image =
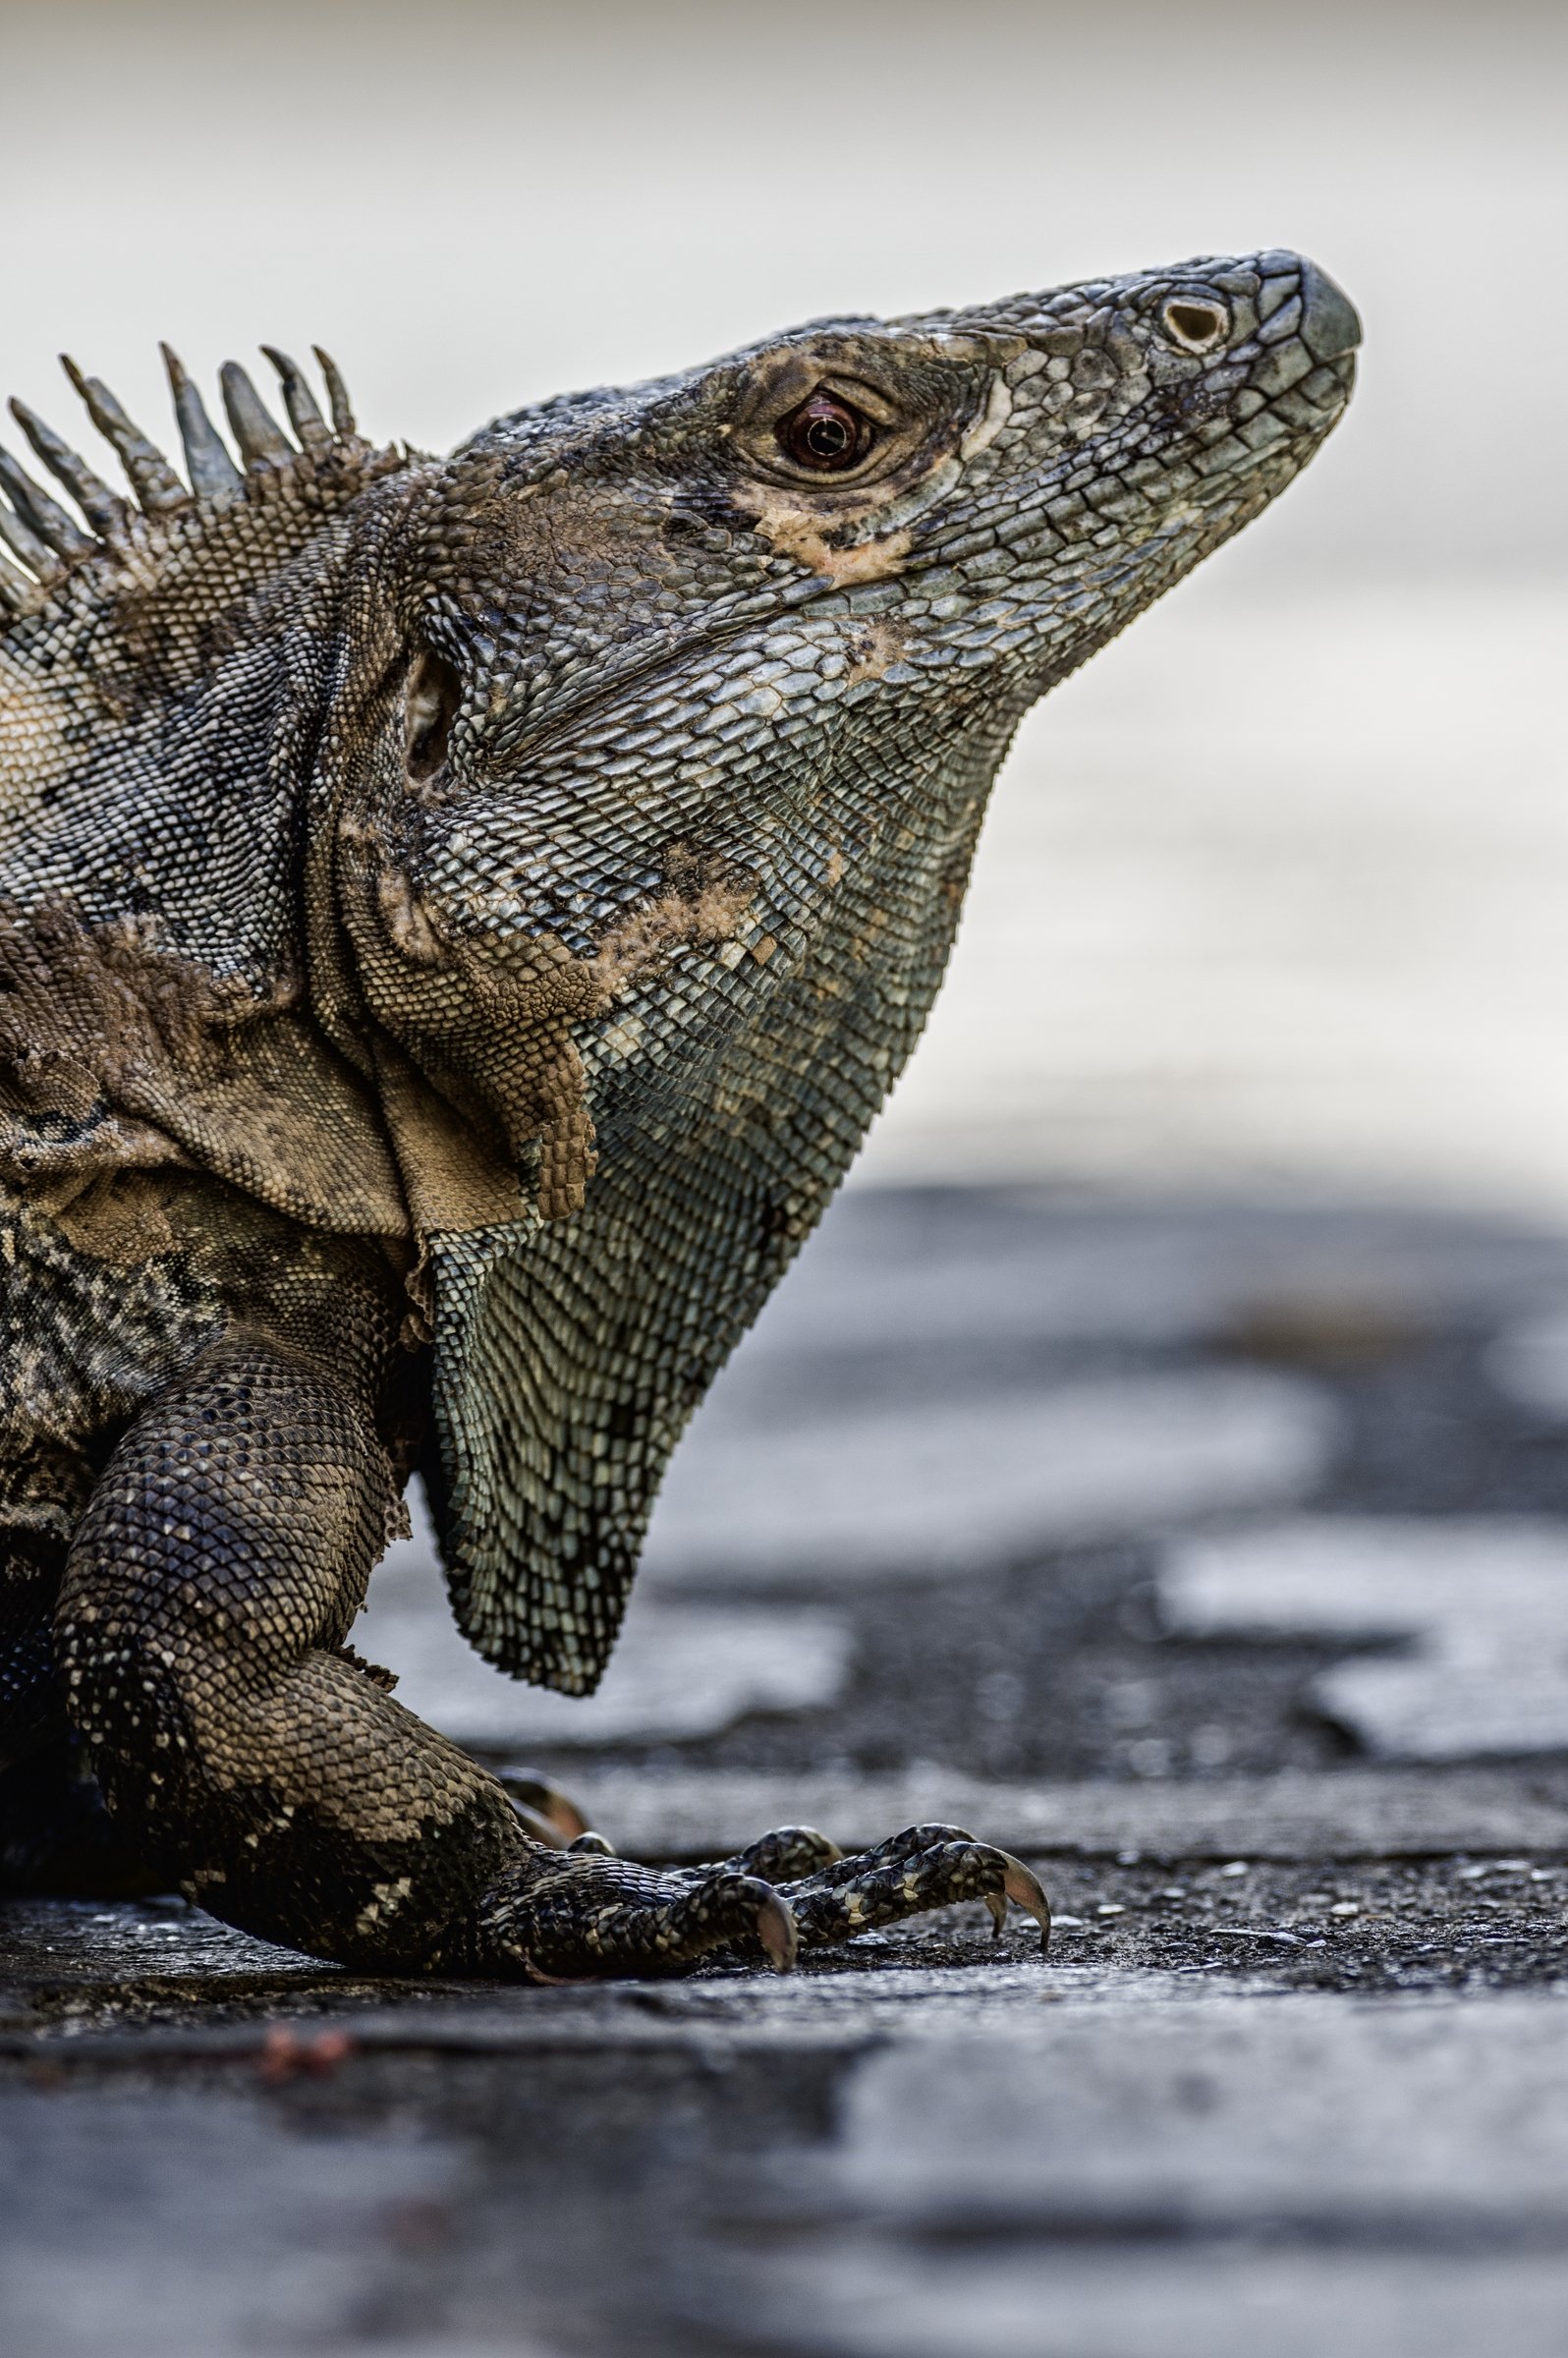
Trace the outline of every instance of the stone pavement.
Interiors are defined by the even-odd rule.
[[[553,1769],[623,1851],[675,1861],[717,1854],[771,1822],[809,1818],[851,1845],[922,1818],[962,1822],[1033,1858],[1057,1910],[1050,1959],[1017,1920],[995,1943],[978,1907],[868,1936],[785,1980],[721,1966],[690,1981],[555,1990],[371,1982],[238,1936],[179,1902],[11,1901],[0,1916],[0,2298],[8,2358],[325,2350],[436,2358],[1025,2358],[1568,2357],[1568,1739],[1545,1706],[1568,1600],[1568,1418],[1544,1376],[1546,1313],[1568,1298],[1568,1245],[1522,1229],[1372,1210],[1088,1204],[1029,1191],[848,1196],[700,1417],[672,1484],[647,1580],[602,1698],[581,1706],[516,1689],[453,1645],[428,1545],[407,1543],[379,1573],[355,1642],[400,1671],[405,1695],[496,1763]]]
[[[1441,1760],[1568,1750],[1568,1523],[1510,1517],[1317,1517],[1187,1539],[1169,1545],[1157,1575],[1160,1611],[1173,1634],[1296,1634],[1411,1640],[1399,1656],[1346,1660],[1319,1674],[1310,1689],[1316,1705],[1383,1760]]]

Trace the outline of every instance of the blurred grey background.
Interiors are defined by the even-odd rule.
[[[151,425],[167,418],[154,339],[166,335],[203,374],[265,340],[337,352],[371,433],[445,448],[495,412],[572,384],[647,375],[816,313],[923,308],[1210,252],[1299,244],[1344,281],[1369,327],[1362,391],[1341,433],[1276,511],[1034,715],[1002,779],[951,982],[926,1042],[861,1164],[861,1178],[1315,1191],[1560,1214],[1568,1206],[1568,814],[1560,708],[1568,314],[1558,278],[1568,181],[1568,13],[1535,6],[1006,4],[624,5],[91,5],[0,0],[6,382],[55,418],[72,410],[53,356],[69,348]]]

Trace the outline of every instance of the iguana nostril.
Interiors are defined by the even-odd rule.
[[[1362,341],[1362,324],[1354,306],[1333,281],[1310,262],[1304,265],[1302,277],[1303,315],[1301,333],[1307,348],[1318,362],[1327,362],[1356,348]]]
[[[1166,302],[1161,312],[1161,324],[1168,339],[1183,351],[1205,354],[1215,350],[1229,337],[1230,321],[1228,310],[1219,302],[1194,297],[1182,297]]]

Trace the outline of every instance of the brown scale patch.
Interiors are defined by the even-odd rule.
[[[510,1157],[538,1147],[537,1212],[543,1220],[561,1219],[582,1207],[595,1162],[585,1072],[574,1031],[597,1018],[682,945],[717,945],[735,936],[750,906],[751,886],[677,844],[666,855],[664,888],[605,928],[590,958],[578,957],[552,932],[502,944],[450,941],[405,872],[388,867],[377,874],[373,896],[387,935],[408,964],[394,981],[398,1003],[375,991],[379,1011],[392,1030],[427,1043],[445,1095],[460,1105],[478,1097],[499,1124]],[[427,1206],[429,1231],[476,1223],[466,1211],[476,1176],[443,1149],[430,1165],[431,1123],[419,1112],[416,1088],[403,1091],[391,1120],[418,1230],[426,1232],[420,1207]],[[474,1207],[494,1219],[498,1165],[486,1154]],[[424,972],[429,983],[422,990],[407,967]]]
[[[310,1225],[331,1230],[402,1236],[408,1213],[378,1123],[363,1090],[300,1011],[300,983],[285,971],[261,993],[238,977],[223,978],[166,948],[151,921],[126,918],[88,928],[70,906],[56,901],[26,911],[0,903],[0,1175],[58,1207],[124,1168],[197,1163]],[[124,1221],[116,1215],[114,1259],[130,1250]],[[141,1259],[164,1249],[152,1220]],[[125,1209],[146,1207],[133,1189]]]
[[[117,1267],[131,1267],[175,1248],[177,1237],[168,1215],[168,1186],[142,1172],[105,1172],[54,1212],[55,1222],[74,1249]]]
[[[57,901],[27,912],[0,904],[0,1094],[28,1112],[84,1118],[102,1101],[121,1097],[135,1077],[159,1064],[193,1070],[200,1063],[210,1036],[254,1002],[239,981],[224,982],[160,948],[150,926],[131,918],[88,929],[70,907]]]
[[[841,589],[897,577],[912,546],[912,533],[908,527],[880,536],[842,543],[838,535],[848,528],[842,518],[824,518],[819,509],[783,497],[764,497],[754,512],[753,529],[775,548]]]

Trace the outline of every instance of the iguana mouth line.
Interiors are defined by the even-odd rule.
[[[730,623],[709,628],[641,657],[620,670],[605,673],[590,690],[524,724],[518,735],[485,750],[476,769],[483,778],[498,783],[516,761],[526,759],[567,735],[587,719],[652,678],[675,672],[687,659],[740,637],[749,625],[767,618],[750,613]],[[801,599],[790,610],[797,611],[810,600]]]
[[[673,675],[689,660],[743,636],[748,628],[777,623],[783,616],[809,618],[814,605],[845,594],[845,586],[820,573],[785,588],[775,608],[748,611],[638,658],[621,669],[607,672],[586,693],[523,723],[516,735],[482,749],[474,772],[487,782],[502,783],[515,766],[553,747],[611,704],[655,679]],[[1232,529],[1226,511],[1251,504],[1233,489],[1215,501],[1213,513],[1200,538],[1204,554],[1211,545],[1216,527],[1222,540]],[[1144,545],[1162,539],[1179,540],[1183,523],[1195,521],[1194,517],[1168,516],[1145,534]],[[943,550],[931,549],[911,556],[899,567],[901,579],[943,564]],[[1035,505],[1042,518],[1062,466],[1041,477]],[[1063,676],[1052,658],[1039,667],[1047,687]],[[1085,654],[1097,651],[1115,632],[1114,628],[1088,647]],[[1092,564],[1086,568],[1085,585],[1092,583],[1102,570]],[[1351,387],[1348,382],[1335,418],[1349,401]],[[1294,462],[1296,472],[1310,454],[1310,449]]]

